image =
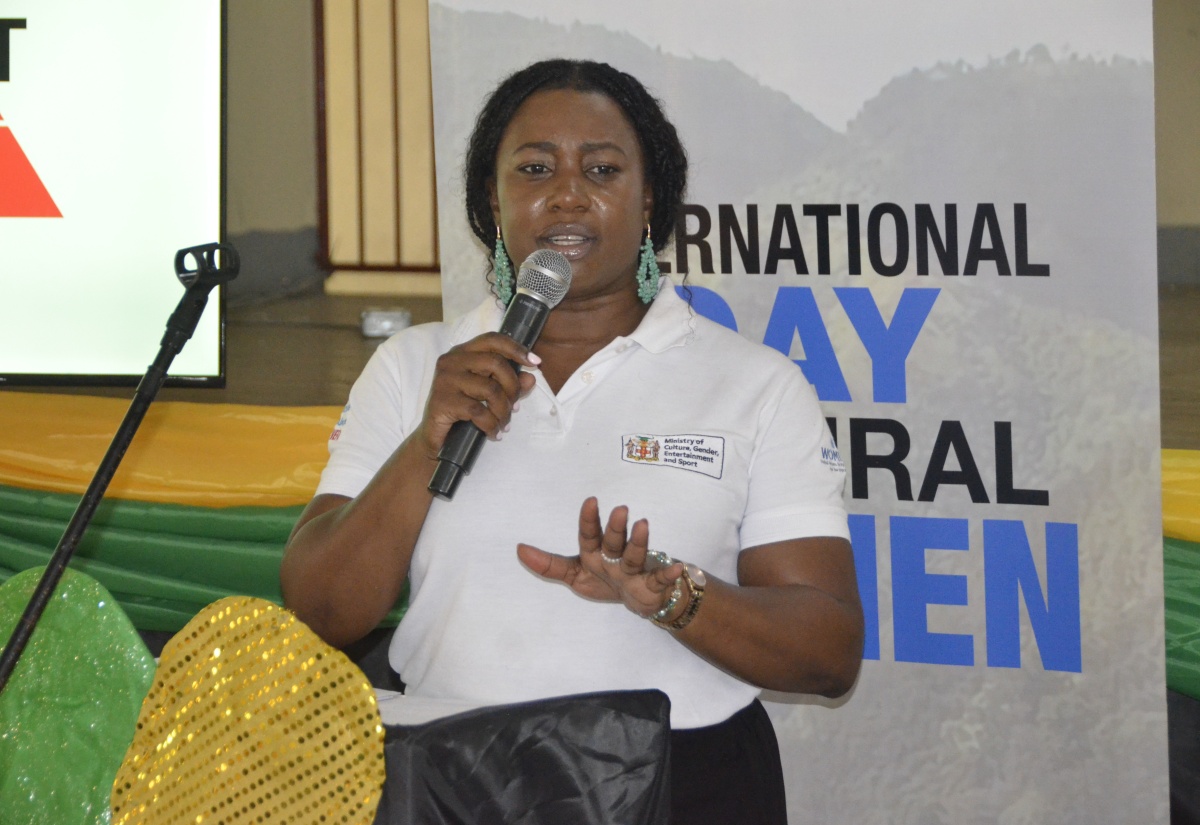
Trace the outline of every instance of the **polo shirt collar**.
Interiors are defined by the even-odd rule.
[[[695,314],[691,306],[678,295],[672,281],[664,276],[660,280],[660,290],[644,318],[635,331],[628,336],[628,340],[636,343],[648,352],[657,354],[677,346],[683,346],[696,330]]]

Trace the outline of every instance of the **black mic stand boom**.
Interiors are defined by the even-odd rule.
[[[195,331],[212,288],[236,278],[240,265],[236,249],[226,244],[213,243],[181,250],[175,256],[175,272],[187,290],[167,322],[158,354],[139,383],[129,409],[51,558],[44,573],[0,657],[0,693],[5,688],[71,558],[148,408],[164,381],[170,364]],[[194,260],[196,269],[187,269],[188,256]]]

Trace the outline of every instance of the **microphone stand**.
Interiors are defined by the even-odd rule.
[[[72,556],[150,404],[165,380],[169,365],[194,333],[213,287],[236,278],[240,265],[238,256],[233,246],[212,243],[178,251],[174,260],[176,275],[187,289],[168,321],[158,354],[139,384],[127,413],[53,554],[41,579],[0,657],[0,693],[5,688]],[[186,267],[190,255],[197,267],[193,271]]]

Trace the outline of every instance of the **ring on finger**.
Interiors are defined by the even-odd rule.
[[[601,559],[605,564],[616,565],[620,564],[623,559],[622,556],[613,557],[606,554],[601,548],[598,552]]]
[[[648,549],[646,553],[646,562],[644,568],[647,572],[663,567],[669,566],[675,562],[668,554],[658,550]]]

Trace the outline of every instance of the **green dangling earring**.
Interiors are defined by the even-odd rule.
[[[511,261],[508,256],[497,225],[496,243],[493,254],[493,270],[495,278],[495,288],[500,301],[505,307],[511,302],[513,295],[514,278]]]
[[[652,243],[649,225],[647,223],[645,240],[642,246],[637,273],[638,295],[643,304],[648,304],[653,301],[659,290],[660,271]]]

